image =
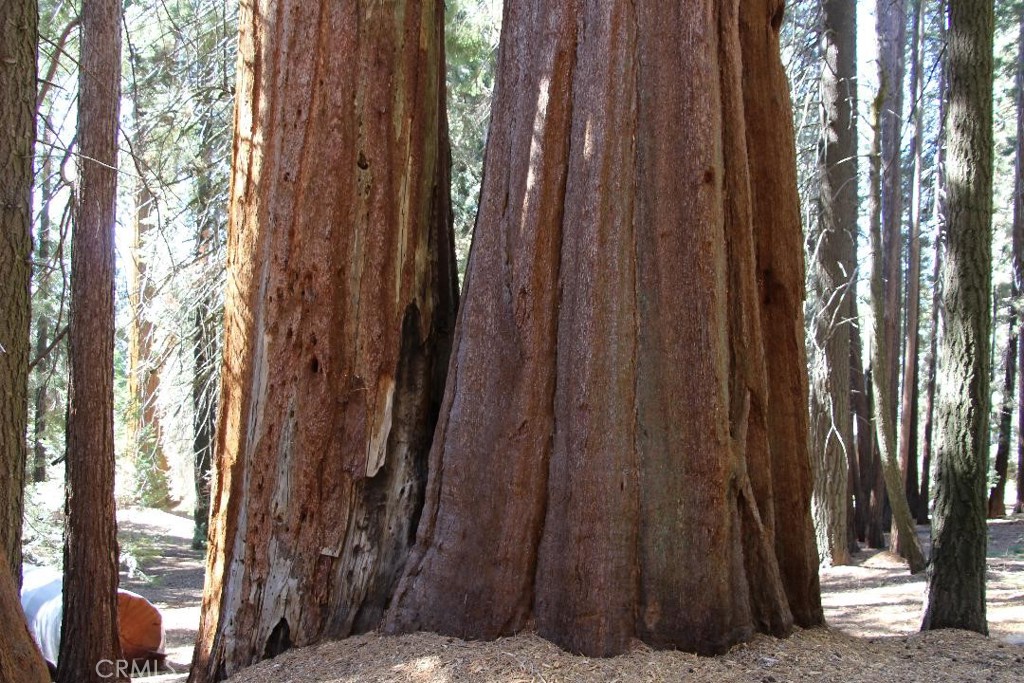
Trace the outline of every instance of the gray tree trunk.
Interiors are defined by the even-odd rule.
[[[850,560],[849,523],[850,492],[849,483],[850,462],[856,464],[851,406],[850,337],[855,314],[857,194],[856,65],[856,3],[851,0],[829,0],[824,3],[823,43],[825,59],[821,76],[822,128],[820,147],[820,214],[809,236],[810,361],[811,460],[814,474],[812,504],[819,557],[827,565],[847,564]]]
[[[947,44],[946,65],[949,100],[947,136],[948,219],[946,260],[943,275],[943,326],[938,358],[937,439],[931,563],[923,629],[961,628],[987,634],[985,591],[987,533],[986,518],[986,485],[989,444],[989,333],[991,325],[991,289],[993,12],[993,0],[964,0],[949,3],[949,40]]]

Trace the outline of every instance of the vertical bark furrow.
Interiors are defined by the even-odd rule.
[[[513,31],[514,21],[504,24],[492,120],[510,122],[508,127],[492,123],[487,156],[489,162],[465,290],[478,293],[466,300],[460,316],[451,373],[458,381],[449,384],[442,409],[440,437],[434,442],[426,513],[433,521],[419,531],[418,547],[400,587],[392,622],[396,628],[424,628],[477,637],[496,637],[523,629],[532,612],[539,548],[546,512],[545,492],[554,432],[556,306],[566,183],[573,110],[565,95],[571,91],[578,50],[574,1],[550,10],[540,2],[508,7],[505,12],[529,17],[535,31]],[[491,505],[483,505],[479,493],[488,490],[491,482],[503,482]],[[444,466],[453,453],[472,455],[455,467]],[[409,609],[406,597],[428,595],[418,609]]]
[[[795,147],[787,80],[779,56],[778,32],[783,10],[782,0],[765,0],[761,2],[740,2],[740,30],[744,69],[744,100],[751,182],[764,355],[767,364],[769,395],[769,428],[773,478],[775,527],[789,532],[776,534],[775,548],[786,593],[796,624],[805,627],[823,624],[817,567],[818,563],[810,506],[812,479],[808,442],[808,383],[804,331],[804,254],[794,163]]]
[[[534,623],[540,634],[569,649],[595,656],[620,653],[634,636],[658,646],[717,653],[758,630],[783,634],[792,626],[791,599],[798,602],[806,624],[821,622],[810,514],[801,320],[803,269],[785,250],[801,253],[791,130],[760,119],[789,120],[777,41],[776,4],[758,2],[744,22],[740,3],[597,2],[516,0],[507,4],[482,200],[448,387],[433,448],[424,520],[387,624],[390,631],[427,629],[472,638],[494,638]],[[769,256],[777,270],[771,291],[782,303],[768,315],[758,274]],[[773,375],[766,362],[769,318],[783,334],[785,350]],[[791,408],[772,410],[768,377],[785,378]],[[777,176],[778,195],[752,199],[749,188]],[[788,488],[784,514],[774,506],[776,476]],[[784,578],[778,554],[793,549],[800,555]],[[752,117],[766,138],[753,154]],[[793,538],[779,546],[779,519]]]
[[[633,240],[617,238],[632,235],[634,219],[635,153],[633,139],[615,134],[617,126],[635,126],[636,101],[616,90],[634,91],[636,74],[636,24],[630,7],[620,2],[583,25],[577,47],[563,225],[578,227],[572,238],[561,241],[560,270],[563,295],[558,314],[553,444],[549,469],[544,530],[539,550],[534,603],[539,633],[572,651],[584,650],[587,643],[596,642],[609,651],[626,649],[634,631],[635,588],[639,582],[636,524],[638,500],[633,409],[636,388],[629,370],[635,365],[636,332],[631,301],[619,293],[634,291],[637,276]],[[609,343],[585,349],[572,341],[604,335]],[[629,425],[622,429],[606,430],[608,424]]]

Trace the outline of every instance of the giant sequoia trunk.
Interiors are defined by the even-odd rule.
[[[932,532],[932,553],[923,629],[960,628],[987,634],[985,594],[987,531],[986,484],[989,448],[990,367],[989,336],[991,325],[992,122],[993,32],[993,0],[965,0],[949,3],[949,37],[945,63],[949,95],[947,138],[948,221],[947,228],[947,256],[943,273],[943,332],[939,345],[936,414],[937,437]]]
[[[114,240],[117,179],[117,137],[121,66],[121,3],[116,0],[91,0],[82,8],[78,122],[80,172],[71,256],[70,399],[66,430],[67,436],[63,616],[57,679],[58,683],[85,683],[128,678],[98,671],[97,662],[121,658],[117,627],[118,560],[114,492],[115,468],[113,410],[115,244]]]
[[[857,204],[856,69],[856,4],[851,0],[831,0],[823,4],[824,20],[822,35],[825,58],[821,81],[823,104],[822,137],[820,145],[820,217],[810,235],[809,296],[811,303],[811,359],[810,366],[811,460],[814,465],[813,510],[818,549],[822,562],[833,566],[850,562],[848,511],[850,496],[848,475],[855,450],[851,404],[851,331],[855,315],[855,288]]]
[[[0,146],[0,562],[6,563],[18,583],[20,575],[23,498],[27,452],[25,439],[28,415],[28,371],[30,340],[30,267],[32,211],[33,147],[35,135],[36,64],[36,30],[38,15],[35,0],[4,0],[0,10],[0,98]]]
[[[807,626],[822,622],[810,504],[810,466],[807,448],[807,385],[802,323],[803,265],[789,99],[777,48],[782,2],[606,2],[512,0],[506,6],[481,205],[445,398],[431,456],[427,499],[415,547],[387,622],[390,631],[426,629],[472,638],[493,638],[535,625],[540,634],[571,650],[599,656],[623,652],[635,636],[654,645],[713,653],[758,631],[785,635],[794,621]]]
[[[239,69],[229,233],[225,341],[206,589],[191,681],[213,681],[285,649],[372,628],[380,622],[413,540],[425,482],[425,466],[447,364],[457,291],[449,202],[447,127],[444,110],[443,4],[439,0],[347,3],[263,0],[242,5]]]

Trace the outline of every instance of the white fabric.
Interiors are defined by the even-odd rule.
[[[23,581],[21,593],[21,601],[29,628],[40,648],[45,659],[51,663],[56,665],[60,644],[60,636],[62,617],[62,573],[51,567],[38,567],[26,564],[23,567]]]

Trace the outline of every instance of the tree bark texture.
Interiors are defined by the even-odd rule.
[[[988,468],[990,395],[989,336],[991,321],[992,118],[993,38],[993,0],[967,0],[949,3],[949,38],[946,50],[946,72],[949,100],[947,136],[947,170],[948,192],[947,256],[943,273],[943,327],[938,356],[937,436],[932,533],[932,553],[923,629],[960,628],[987,634],[985,591],[987,533],[985,492]]]
[[[805,269],[796,178],[791,170],[795,158],[789,85],[779,57],[778,34],[784,17],[784,0],[745,0],[739,3],[742,62],[743,105],[745,117],[758,288],[761,302],[760,314],[769,392],[768,421],[774,504],[774,528],[787,531],[775,534],[775,549],[787,597],[797,626],[808,627],[825,623],[821,608],[816,546],[809,501],[813,484],[808,449],[808,387],[804,321]],[[767,500],[766,482],[758,489]],[[724,109],[734,107],[727,99]]]
[[[918,482],[918,428],[920,311],[921,245],[921,186],[923,159],[922,150],[923,141],[921,107],[923,103],[923,90],[921,45],[923,38],[923,15],[922,0],[913,0],[913,11],[909,87],[913,97],[912,114],[913,135],[908,155],[912,164],[912,170],[909,215],[909,233],[906,298],[906,326],[904,352],[899,450],[900,467],[904,482],[904,489],[911,515],[916,521],[920,504]]]
[[[121,3],[114,0],[94,0],[82,7],[78,123],[80,161],[76,219],[72,233],[70,347],[70,404],[67,427],[63,616],[57,676],[58,683],[113,680],[98,673],[97,662],[121,658],[117,627],[118,554],[114,498],[113,385],[115,255],[114,233],[117,178],[117,140],[121,63]]]
[[[857,194],[856,65],[856,4],[850,0],[829,0],[823,4],[823,47],[825,59],[821,78],[822,116],[822,139],[819,144],[821,184],[819,220],[809,236],[810,355],[811,462],[814,466],[814,486],[812,504],[820,560],[827,565],[847,564],[850,559],[848,534],[849,470],[855,448],[851,407],[850,370],[850,335],[855,313]]]
[[[370,629],[379,624],[412,544],[423,498],[426,461],[444,383],[458,296],[450,209],[442,1],[350,2],[263,0],[242,6],[230,215],[224,346],[206,589],[191,681],[214,681],[283,650]]]
[[[26,623],[19,596],[19,591],[9,567],[6,562],[0,562],[0,623],[4,624],[0,631],[0,681],[15,683],[48,683],[51,679],[44,659]]]
[[[5,0],[0,9],[0,120],[3,124],[0,128],[0,561],[6,562],[16,583],[20,585],[23,496],[27,458],[28,378],[31,297],[30,293],[33,154],[35,135],[36,57],[38,12],[36,0]]]
[[[506,4],[480,211],[444,402],[431,454],[426,504],[415,547],[386,625],[389,631],[432,630],[468,638],[494,638],[535,626],[540,635],[572,651],[601,656],[624,652],[634,636],[656,646],[717,653],[758,631],[787,634],[794,620],[806,626],[822,622],[810,501],[811,479],[807,440],[807,385],[802,313],[804,272],[789,99],[778,52],[781,2],[606,2],[515,0]]]

